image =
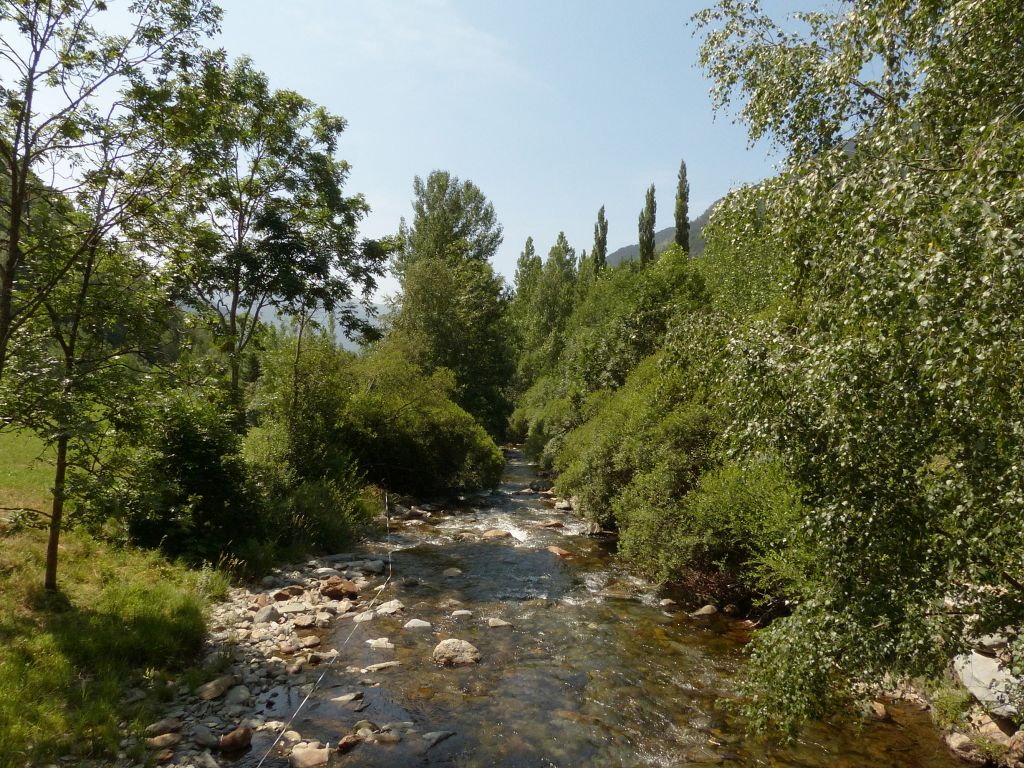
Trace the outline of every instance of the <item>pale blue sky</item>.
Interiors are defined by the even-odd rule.
[[[353,165],[348,190],[363,193],[374,210],[363,226],[364,235],[377,236],[397,231],[400,216],[410,216],[413,177],[441,168],[476,183],[494,204],[506,238],[494,266],[509,278],[528,234],[544,255],[562,229],[574,247],[590,249],[597,209],[604,203],[609,220],[609,249],[636,242],[638,216],[648,184],[657,184],[658,229],[672,223],[676,174],[681,157],[688,164],[693,217],[734,186],[770,175],[778,162],[763,145],[748,150],[745,132],[724,115],[713,120],[707,83],[696,64],[698,44],[687,19],[705,3],[688,0],[332,0],[220,0],[226,14],[219,41],[233,56],[247,54],[269,75],[273,86],[295,89],[348,119],[339,154]],[[771,9],[792,4],[766,1]]]

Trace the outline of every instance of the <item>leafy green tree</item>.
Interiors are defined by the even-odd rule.
[[[689,240],[690,236],[690,228],[688,208],[689,196],[689,186],[687,178],[687,170],[685,161],[681,161],[678,176],[678,182],[675,207],[675,243],[681,247],[688,254],[690,250]]]
[[[639,231],[639,260],[642,267],[648,264],[654,259],[656,210],[655,189],[653,183],[646,192],[645,204],[640,214],[638,227]]]
[[[594,231],[594,242],[592,250],[592,257],[596,268],[598,272],[605,268],[607,264],[607,246],[608,224],[605,214],[605,207],[602,205],[598,212],[597,219]]]
[[[494,272],[489,260],[501,242],[501,230],[491,204],[471,181],[462,182],[447,172],[434,171],[425,183],[418,177],[414,183],[414,216],[412,225],[403,232],[404,246],[396,258],[402,289],[398,311],[393,315],[392,343],[401,345],[409,358],[429,373],[444,367],[455,373],[458,404],[479,420],[492,435],[503,436],[511,407],[509,395],[515,364],[513,353],[515,332],[509,314],[510,298],[502,278]],[[524,266],[529,272],[531,258],[526,254]]]
[[[400,308],[393,320],[392,343],[402,348],[408,358],[429,373],[444,367],[454,373],[456,382],[455,401],[478,420],[493,436],[503,436],[510,409],[509,389],[515,369],[512,344],[513,333],[508,314],[509,298],[503,280],[487,262],[475,259],[453,260],[425,258],[415,260],[408,265],[403,276]]]
[[[413,223],[403,231],[405,248],[399,253],[395,263],[396,272],[401,275],[411,261],[423,258],[443,259],[452,257],[482,261],[491,261],[503,239],[502,228],[497,219],[493,206],[475,184],[469,180],[463,181],[446,171],[435,170],[424,180],[418,176],[414,178]]]
[[[856,683],[878,691],[890,676],[935,676],[979,634],[1024,622],[1018,595],[1024,581],[1019,521],[1024,519],[1020,386],[1014,373],[1024,365],[1019,231],[1024,220],[1024,189],[1019,171],[1024,138],[1014,95],[1024,86],[1020,62],[1024,17],[1013,1],[949,4],[859,0],[836,12],[805,15],[797,26],[775,22],[754,3],[723,2],[696,17],[707,32],[700,58],[714,80],[717,106],[736,103],[753,139],[769,136],[788,153],[788,171],[757,189],[761,215],[751,216],[748,194],[731,200],[714,216],[721,235],[790,259],[783,307],[735,339],[736,429],[749,451],[772,451],[804,489],[807,516],[801,527],[815,556],[790,614],[754,636],[747,711],[755,725],[790,728],[846,704]]]
[[[523,250],[517,261],[513,294],[509,307],[509,316],[515,332],[517,369],[517,389],[522,390],[528,386],[528,374],[524,367],[527,345],[534,342],[538,336],[537,325],[539,321],[534,311],[535,305],[535,295],[540,281],[543,265],[541,257],[536,253],[532,236],[528,237]]]
[[[241,373],[243,357],[262,324],[263,313],[270,308],[307,313],[318,307],[337,315],[344,329],[360,329],[363,323],[350,304],[355,299],[367,304],[388,253],[379,243],[357,240],[357,225],[368,209],[362,196],[346,197],[342,191],[350,166],[336,157],[337,144],[346,122],[293,91],[271,90],[266,77],[244,58],[229,66],[218,56],[207,62],[199,84],[182,83],[177,95],[183,114],[203,129],[185,135],[184,148],[192,162],[194,177],[180,199],[191,215],[192,246],[170,252],[166,265],[167,276],[177,285],[179,298],[196,311],[214,333],[228,360],[230,397],[236,411],[242,411]]]
[[[202,38],[216,28],[221,13],[210,0],[175,0],[131,4],[123,25],[100,24],[107,3],[76,0],[56,3],[37,0],[4,0],[0,5],[0,50],[5,72],[0,91],[0,231],[4,232],[0,262],[0,375],[6,366],[13,336],[41,310],[64,276],[88,260],[94,237],[63,227],[66,243],[55,243],[34,212],[51,204],[55,196],[75,197],[88,179],[107,179],[118,200],[80,223],[99,238],[123,225],[145,190],[133,186],[134,175],[125,172],[139,146],[139,121],[128,118],[157,108],[162,96],[159,85],[173,72],[190,67]],[[63,260],[56,271],[42,264],[57,255]],[[51,277],[46,282],[36,278],[43,272]]]

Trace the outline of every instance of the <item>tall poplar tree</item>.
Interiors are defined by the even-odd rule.
[[[689,187],[685,159],[680,163],[675,209],[675,242],[688,254],[690,250],[690,229],[688,213],[688,207]]]
[[[655,235],[656,206],[655,195],[655,186],[652,184],[647,191],[645,205],[639,216],[639,261],[644,267],[654,259]]]
[[[605,214],[605,207],[602,205],[598,212],[597,220],[594,230],[594,245],[592,251],[592,257],[596,270],[599,271],[605,267],[607,263],[607,244],[608,224]]]

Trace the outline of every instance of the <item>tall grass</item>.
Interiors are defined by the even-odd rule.
[[[0,531],[0,768],[42,764],[68,754],[80,759],[113,756],[125,731],[119,724],[127,720],[133,729],[155,714],[153,696],[132,706],[123,704],[126,689],[136,684],[157,693],[201,650],[205,632],[203,610],[211,600],[222,598],[228,586],[224,576],[210,569],[196,571],[169,562],[157,553],[111,546],[72,529],[62,535],[58,576],[60,588],[55,594],[42,589],[46,536],[42,530]],[[32,461],[40,452],[40,444],[16,433],[0,433],[0,499],[22,501],[21,506],[38,506],[46,497],[46,466],[36,467]]]

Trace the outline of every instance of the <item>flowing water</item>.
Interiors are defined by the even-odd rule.
[[[552,508],[552,501],[528,490],[536,475],[520,453],[510,451],[505,477],[497,493],[431,512],[428,519],[393,524],[390,537],[370,546],[380,554],[392,549],[394,574],[380,600],[400,599],[405,613],[360,624],[340,622],[326,644],[341,648],[343,662],[332,668],[293,726],[306,737],[334,743],[364,718],[379,726],[394,722],[403,739],[397,744],[363,744],[333,760],[340,766],[696,766],[700,765],[859,768],[952,768],[959,764],[949,756],[926,715],[912,706],[892,705],[893,722],[816,724],[798,743],[783,747],[745,736],[741,725],[719,702],[734,695],[747,629],[743,623],[720,615],[709,620],[661,607],[655,586],[636,577],[614,558],[611,543],[585,536],[583,522]],[[480,665],[442,669],[431,661],[433,646],[448,636],[470,641],[483,655]],[[270,715],[286,716],[297,702],[292,694],[278,698]],[[422,733],[448,730],[454,734],[427,749]],[[395,659],[401,666],[362,675],[356,669]],[[330,700],[353,690],[363,692],[361,701],[341,705]],[[395,649],[376,650],[364,641],[387,636]],[[506,539],[483,540],[478,535],[493,528],[510,532]],[[429,621],[432,629],[403,629],[410,617]],[[545,549],[553,544],[573,553],[567,560]],[[512,627],[489,628],[487,618],[508,620]],[[452,617],[455,609],[472,610],[472,616]],[[554,520],[563,528],[540,528]],[[453,567],[462,573],[444,576]]]

